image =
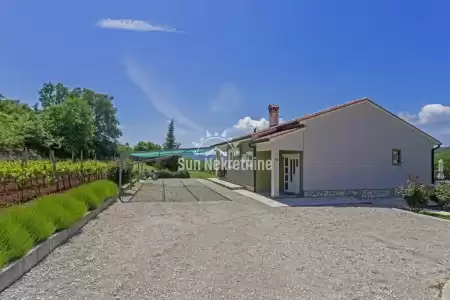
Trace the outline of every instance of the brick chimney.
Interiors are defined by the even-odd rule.
[[[269,125],[270,127],[277,126],[279,122],[279,106],[275,104],[271,104],[268,106],[269,112]]]

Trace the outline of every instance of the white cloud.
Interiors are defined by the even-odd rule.
[[[269,121],[264,118],[258,119],[260,120],[255,120],[248,116],[247,116],[243,118],[238,120],[238,121],[234,126],[235,129],[242,131],[248,132],[252,132],[255,127],[258,131],[259,130],[269,127]]]
[[[211,110],[214,112],[230,112],[234,111],[238,108],[240,103],[241,103],[242,97],[237,87],[232,83],[223,83],[220,88],[218,92],[214,98],[211,104]]]
[[[418,120],[418,116],[407,112],[401,112],[397,114],[399,115],[398,116],[404,120],[412,124],[415,124]]]
[[[408,112],[399,112],[398,116],[407,121],[411,123],[422,124],[434,124],[441,123],[450,122],[450,106],[446,106],[441,104],[427,104],[421,108],[418,114],[412,114]]]
[[[193,131],[202,133],[204,131],[201,126],[198,125],[182,113],[172,101],[168,91],[160,87],[145,71],[141,69],[140,64],[135,62],[132,58],[125,58],[124,63],[127,77],[140,88],[145,94],[147,98],[159,112],[169,119],[175,118],[175,123]]]
[[[450,122],[450,106],[445,106],[441,104],[428,104],[424,106],[418,114],[419,120],[421,124],[434,123]]]
[[[258,120],[247,116],[246,117],[239,119],[235,125],[233,126],[232,131],[236,131],[248,133],[253,132],[256,127],[258,131],[269,127],[269,122],[266,118],[262,118]],[[284,122],[283,118],[279,118],[279,122],[280,124]]]
[[[152,31],[167,32],[174,33],[179,32],[175,28],[171,28],[166,26],[157,25],[153,25],[145,21],[129,19],[113,19],[107,18],[109,19],[102,19],[98,21],[96,25],[99,27],[107,29],[120,29],[124,30],[143,31]]]

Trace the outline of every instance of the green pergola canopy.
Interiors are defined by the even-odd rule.
[[[214,149],[214,147],[206,147],[204,148],[188,148],[180,149],[164,150],[160,150],[145,152],[135,152],[130,154],[131,157],[140,158],[154,158],[171,156],[176,155],[182,156],[185,155],[194,155],[196,154],[203,155],[208,152]]]

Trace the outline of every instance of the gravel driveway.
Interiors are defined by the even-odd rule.
[[[56,250],[40,264],[0,295],[0,299],[109,299],[304,299],[437,299],[437,290],[429,287],[443,281],[450,273],[450,223],[384,208],[352,207],[271,208],[236,193],[217,186],[211,186],[215,192],[222,192],[228,200],[213,197],[208,201],[173,202],[165,201],[142,201],[155,193],[151,186],[145,185],[131,203],[117,203],[83,228],[83,232]]]

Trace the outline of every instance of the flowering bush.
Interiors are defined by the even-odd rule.
[[[443,208],[449,204],[450,204],[450,185],[448,182],[444,182],[442,183],[437,184],[434,190],[436,198],[432,200],[437,203],[436,204],[442,208]]]
[[[420,181],[418,177],[410,177],[407,181],[405,185],[404,185],[399,188],[400,195],[406,200],[407,204],[412,211],[420,211],[423,206],[427,204],[430,193],[429,189]]]

